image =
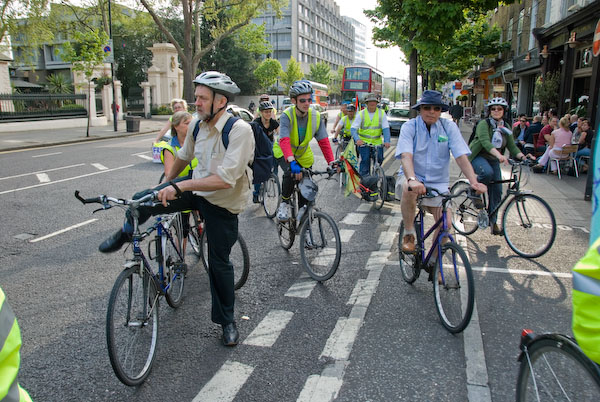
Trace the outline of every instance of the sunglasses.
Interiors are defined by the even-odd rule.
[[[527,120],[520,120],[521,123],[527,123]]]
[[[305,98],[303,99],[298,99],[296,100],[300,103],[312,103],[312,99],[310,98]]]
[[[495,107],[491,107],[490,110],[493,111],[503,111],[504,109],[503,107],[499,106]]]
[[[420,107],[422,108],[426,111],[430,111],[432,109],[436,112],[442,111],[440,106],[434,106],[424,105]]]

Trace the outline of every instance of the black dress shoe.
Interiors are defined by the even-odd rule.
[[[120,249],[123,245],[125,243],[131,240],[131,235],[123,232],[122,230],[119,230],[103,242],[99,247],[99,251],[104,253],[108,253],[116,251]]]
[[[233,346],[237,345],[239,337],[239,335],[235,322],[230,323],[225,325],[222,325],[223,331],[223,342],[225,346]]]

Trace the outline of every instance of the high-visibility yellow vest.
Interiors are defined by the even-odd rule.
[[[578,261],[573,270],[573,281],[572,304],[573,304],[572,329],[574,335],[580,347],[589,358],[597,363],[600,363],[600,245],[600,237],[592,245],[582,259]]]
[[[176,158],[177,152],[180,148],[180,146],[175,144],[169,144],[165,142],[162,146],[161,155],[161,161],[164,165],[164,154],[165,150],[171,152]],[[197,158],[194,158],[182,171],[177,177],[184,177],[189,175],[190,171],[194,169],[198,164]]]
[[[370,119],[369,114],[367,109],[363,109],[360,113],[361,113],[361,124],[358,131],[359,139],[363,141],[368,144],[375,145],[379,145],[383,144],[382,131],[383,111],[381,109],[377,109],[373,116],[373,120]]]
[[[342,127],[341,131],[343,137],[348,138],[351,136],[351,127],[353,120],[354,119],[351,120],[348,115],[345,115],[341,120]]]
[[[21,339],[20,330],[15,316],[9,305],[5,300],[5,294],[0,287],[0,328],[0,401],[15,402],[31,402],[31,398],[25,390],[20,387],[17,381],[17,376],[20,364],[20,357]]]
[[[311,167],[314,161],[314,156],[309,144],[319,128],[320,122],[320,113],[311,108],[309,109],[306,134],[301,144],[299,141],[298,127],[295,106],[291,106],[283,112],[289,119],[291,124],[290,135],[290,142],[294,157],[299,164],[303,167]],[[280,158],[284,156],[279,144],[279,138],[273,147],[273,150],[275,158]]]

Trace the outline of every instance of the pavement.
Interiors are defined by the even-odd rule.
[[[170,116],[153,116],[153,119],[140,119],[140,128],[138,132],[127,132],[125,121],[119,121],[118,130],[115,132],[112,124],[107,126],[91,127],[89,137],[86,137],[86,127],[39,130],[35,130],[24,132],[0,133],[0,153],[5,152],[98,140],[146,134],[158,132]],[[558,224],[583,227],[589,232],[591,220],[591,202],[584,200],[585,187],[587,175],[582,173],[579,178],[563,175],[561,179],[553,175],[531,173],[525,189],[529,189],[542,197],[549,203],[555,214]],[[401,163],[393,157],[395,147],[391,147],[386,154],[386,172],[396,172]],[[472,124],[461,122],[461,131],[466,141],[472,132]],[[450,173],[452,181],[458,177],[459,171],[457,165],[453,164]],[[51,127],[52,123],[50,120],[47,124]]]

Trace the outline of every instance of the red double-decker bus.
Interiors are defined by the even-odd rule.
[[[381,97],[383,85],[383,75],[373,68],[367,65],[356,65],[354,66],[349,66],[344,68],[344,73],[342,83],[342,103],[355,103],[357,98],[359,103],[363,103],[363,100],[368,93],[372,92]]]

